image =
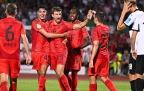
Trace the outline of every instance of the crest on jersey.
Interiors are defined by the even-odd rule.
[[[37,28],[41,28],[41,25],[39,24],[37,24]]]

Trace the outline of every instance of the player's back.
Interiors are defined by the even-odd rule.
[[[24,29],[23,24],[19,21],[15,19],[12,17],[7,17],[9,18],[5,18],[1,20],[0,21],[0,58],[14,58],[19,59],[20,47],[20,37],[21,33],[24,33]]]
[[[92,36],[93,41],[95,39],[99,41],[99,45],[98,58],[108,58],[108,44],[109,36],[110,28],[106,25],[99,25],[91,32],[93,33]]]

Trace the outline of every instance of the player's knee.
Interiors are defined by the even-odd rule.
[[[63,75],[63,71],[55,70],[57,71],[55,71],[58,77],[61,77]]]
[[[8,77],[7,74],[3,73],[1,74],[0,75],[0,82],[3,82],[8,81]]]
[[[17,77],[15,78],[10,78],[10,83],[17,83]]]
[[[136,80],[138,78],[142,78],[144,76],[140,74],[136,74]]]
[[[102,82],[104,82],[110,78],[107,77],[100,77]]]

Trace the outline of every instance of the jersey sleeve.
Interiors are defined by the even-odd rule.
[[[132,30],[137,31],[139,31],[139,19],[136,19],[132,27]]]
[[[65,22],[66,27],[68,31],[73,29],[73,24],[68,22]]]
[[[98,31],[96,27],[95,29],[93,29],[91,34],[92,36],[92,41],[99,41]]]
[[[26,34],[25,29],[23,24],[21,22],[21,34]]]
[[[37,31],[38,31],[43,28],[40,24],[35,21],[33,21],[32,24],[32,28],[36,30]]]
[[[125,20],[124,24],[128,26],[129,26],[133,23],[136,18],[135,15],[130,14],[128,18]]]
[[[82,27],[83,38],[87,38],[85,37],[89,36],[88,32],[85,26],[83,29]]]

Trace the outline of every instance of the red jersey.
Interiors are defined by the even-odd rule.
[[[88,33],[88,32],[86,28],[82,28],[80,29],[69,31],[68,36],[68,42],[72,48],[77,48],[81,46],[82,46],[83,43],[85,38],[90,35]],[[79,21],[75,24],[78,24],[82,22]]]
[[[49,44],[49,40],[39,32],[38,31],[42,28],[46,29],[47,31],[46,24],[48,27],[48,22],[46,21],[47,22],[42,22],[41,20],[37,18],[38,19],[33,20],[32,23],[31,32],[32,30],[32,51],[37,52],[49,52],[50,48]]]
[[[26,34],[24,28],[23,24],[19,21],[15,19],[12,17],[7,17],[9,18],[5,18],[1,20],[0,21],[0,58],[16,59],[20,59],[20,38],[21,34]]]
[[[92,42],[95,41],[99,41],[99,47],[96,57],[98,59],[108,59],[109,57],[108,48],[108,44],[109,36],[110,28],[106,25],[98,25],[97,27],[93,29],[92,34]]]
[[[70,23],[66,22],[62,20],[59,24],[54,24],[54,20],[52,20],[49,22],[49,26],[48,31],[52,33],[60,34],[69,31],[67,30],[72,30],[73,29],[73,25]],[[66,50],[67,48],[65,44],[61,42],[65,39],[63,38],[54,38],[56,39],[51,39],[50,44],[50,49],[52,53],[62,52]]]

